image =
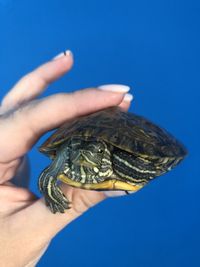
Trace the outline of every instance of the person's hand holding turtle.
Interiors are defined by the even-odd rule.
[[[28,172],[26,154],[43,134],[47,131],[56,128],[65,121],[109,107],[119,105],[122,109],[127,110],[130,104],[130,98],[123,99],[128,89],[127,87],[117,87],[119,92],[112,92],[113,86],[107,87],[108,90],[101,90],[93,88],[86,89],[69,94],[63,93],[50,96],[39,100],[35,100],[44,90],[49,84],[67,72],[71,67],[73,63],[72,54],[69,52],[41,66],[21,79],[9,92],[3,99],[0,109],[0,190],[0,251],[1,267],[11,267],[34,266],[43,254],[52,238],[65,226],[89,208],[105,198],[104,193],[93,191],[89,191],[71,187],[67,185],[62,185],[62,190],[67,196],[69,200],[73,200],[73,207],[64,214],[57,213],[53,215],[44,203],[44,199],[39,199],[26,188],[28,185]]]

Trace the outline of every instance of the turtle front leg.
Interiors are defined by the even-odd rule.
[[[52,213],[61,212],[59,213],[64,213],[66,209],[69,209],[70,207],[69,205],[70,203],[57,184],[57,174],[53,169],[51,165],[45,169],[42,173],[39,178],[39,189],[40,191],[43,195],[44,196],[47,207],[51,210]]]

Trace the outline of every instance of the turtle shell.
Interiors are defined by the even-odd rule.
[[[142,156],[143,158],[147,158],[154,159],[152,158],[171,157],[175,158],[184,157],[187,153],[183,145],[168,132],[141,116],[136,115],[132,113],[124,112],[119,107],[112,107],[92,114],[80,117],[72,121],[66,122],[51,135],[40,148],[40,151],[51,156],[54,155],[57,146],[61,144],[71,137],[78,137],[89,138],[93,137],[104,140],[106,142],[121,149],[137,156]]]

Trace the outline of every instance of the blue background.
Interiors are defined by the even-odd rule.
[[[190,153],[186,160],[173,171],[156,180],[135,195],[107,200],[89,211],[57,235],[39,264],[38,267],[49,266],[128,266],[145,267],[168,266],[173,267],[200,266],[200,213],[199,140],[200,54],[200,1],[173,0],[131,1],[104,0],[98,1],[86,0],[82,1],[46,0],[18,0],[12,1],[0,0],[0,96],[2,97],[19,78],[40,64],[66,49],[71,49],[75,56],[75,64],[72,71],[53,85],[44,95],[51,94],[58,91],[69,91],[81,88],[109,83],[122,83],[130,85],[135,98],[131,110],[147,117],[166,128],[185,143]],[[35,147],[30,153],[32,172],[31,189],[38,194],[36,186],[39,173],[48,163],[48,159],[38,153]]]

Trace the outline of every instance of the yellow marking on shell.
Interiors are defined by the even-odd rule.
[[[128,183],[129,182],[125,183],[125,182],[114,179],[112,179],[95,184],[85,184],[69,179],[66,175],[62,174],[60,174],[57,178],[61,181],[65,183],[74,187],[90,190],[119,190],[130,191],[134,191],[134,192],[142,188],[144,186],[140,185],[136,185]]]
[[[149,160],[150,158],[150,160],[154,158],[158,158],[156,157],[151,156],[151,158],[149,155],[145,154],[140,154],[139,152],[138,157],[139,157],[144,160],[144,159]]]
[[[150,163],[150,160],[142,157],[139,157],[139,159],[147,163]]]
[[[162,162],[164,164],[170,161],[171,160],[167,157],[163,159]]]
[[[122,162],[128,167],[138,172],[143,173],[150,173],[154,174],[157,172],[155,171],[145,170],[139,169],[136,167],[132,165],[126,161],[114,154],[113,156],[119,161]]]

